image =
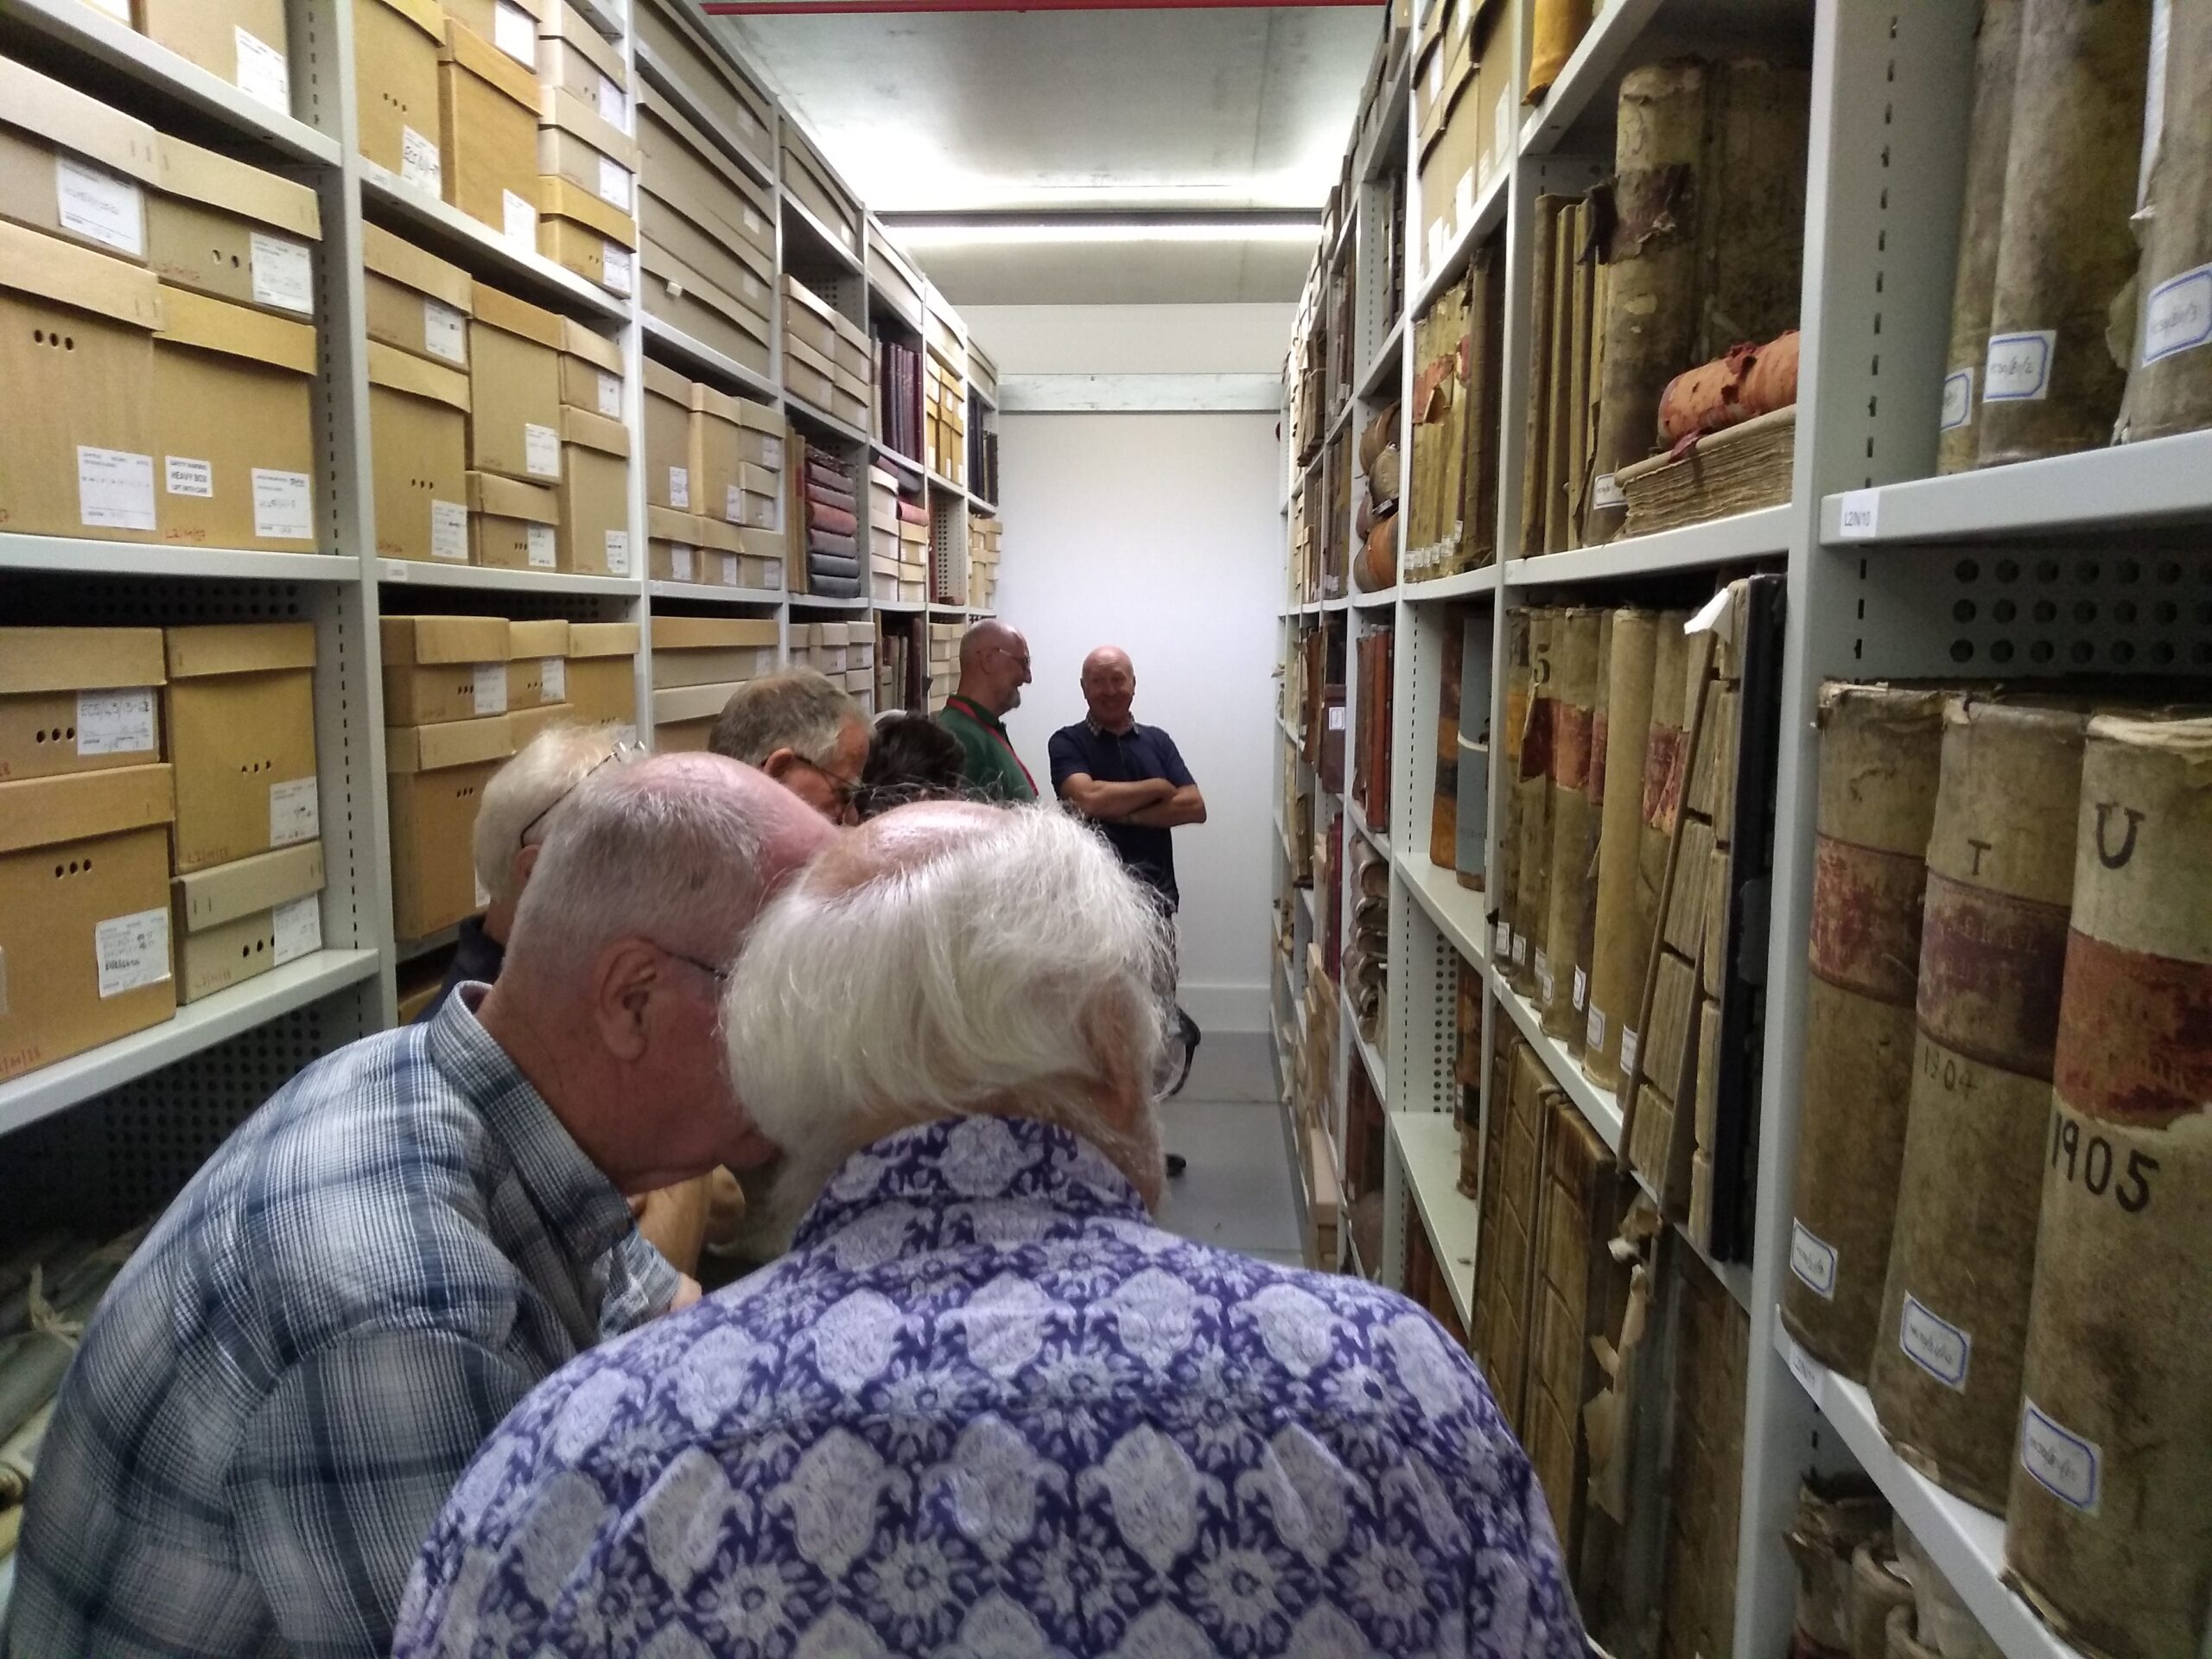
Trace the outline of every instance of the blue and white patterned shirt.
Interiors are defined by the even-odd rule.
[[[430,1536],[402,1609],[394,1659],[556,1655],[609,1659],[858,1659],[890,1654],[1192,1659],[1215,1653],[1339,1659],[1366,1654],[1577,1659],[1586,1651],[1542,1495],[1472,1363],[1412,1303],[1365,1281],[1282,1268],[1177,1237],[1152,1226],[1133,1187],[1092,1147],[1038,1122],[982,1117],[899,1131],[849,1160],[808,1216],[791,1255],[760,1274],[581,1359],[534,1393],[487,1444]]]
[[[531,1389],[602,1336],[626,1332],[669,1305],[678,1276],[636,1232],[627,1205],[475,1018],[470,986],[427,1024],[361,1039],[305,1069],[258,1110],[196,1175],[114,1284],[65,1379],[28,1504],[4,1651],[17,1659],[240,1659],[246,1655],[382,1656],[420,1542],[481,1441]]]

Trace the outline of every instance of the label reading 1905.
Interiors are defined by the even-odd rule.
[[[2101,1198],[2109,1194],[2123,1211],[2133,1213],[2147,1210],[2152,1199],[2151,1176],[2160,1168],[2157,1159],[2139,1150],[2129,1150],[2122,1165],[2112,1142],[2101,1135],[2085,1132],[2080,1122],[2062,1112],[2054,1115],[2051,1169],[2063,1171],[2063,1179],[2069,1184],[2078,1182],[2092,1197]]]

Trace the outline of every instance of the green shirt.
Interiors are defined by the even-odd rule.
[[[1033,802],[1038,798],[1033,779],[1013,749],[1003,721],[966,697],[952,696],[938,717],[940,724],[957,740],[963,752],[963,779],[969,788],[987,799],[1019,803]]]

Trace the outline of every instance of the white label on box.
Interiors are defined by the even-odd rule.
[[[321,908],[320,894],[311,893],[276,906],[272,911],[273,933],[273,960],[279,967],[321,949]]]
[[[2212,263],[2177,275],[2152,289],[2145,306],[2143,361],[2146,365],[2212,341]]]
[[[156,746],[153,690],[145,688],[108,690],[86,690],[77,693],[77,752],[80,757],[154,752]]]
[[[1878,534],[1880,492],[1877,487],[1846,492],[1841,497],[1839,540],[1871,539]]]
[[[1793,1275],[1823,1299],[1833,1300],[1838,1257],[1835,1249],[1808,1231],[1801,1221],[1794,1217],[1789,1263]]]
[[[467,315],[435,299],[424,299],[423,329],[426,352],[454,365],[467,364]]]
[[[633,256],[631,251],[613,241],[607,241],[603,245],[602,266],[606,286],[620,295],[628,296],[634,290]]]
[[[1450,227],[1440,219],[1430,220],[1427,228],[1427,240],[1426,270],[1433,271],[1441,265]]]
[[[735,555],[723,554],[719,556],[721,585],[734,588],[741,585],[740,560]]]
[[[1511,938],[1510,961],[1516,965],[1525,964],[1527,961],[1528,938],[1516,930]]]
[[[609,418],[619,419],[622,417],[622,383],[619,377],[601,371],[597,376],[596,402],[598,413]]]
[[[2054,330],[2026,330],[1990,336],[1984,372],[1984,402],[2040,401],[2046,397],[2056,336]]]
[[[524,429],[526,470],[533,476],[558,478],[560,470],[560,442],[558,431],[548,426],[525,423]]]
[[[550,570],[557,567],[557,538],[555,528],[550,525],[531,524],[526,528],[526,556],[528,566],[531,569]]]
[[[675,544],[671,547],[671,563],[674,580],[687,582],[694,580],[694,565],[693,549],[685,545]]]
[[[63,230],[134,258],[145,256],[143,194],[137,183],[83,163],[67,153],[56,156],[57,220]]]
[[[2024,1401],[2020,1461],[2027,1472],[2054,1496],[2081,1512],[2094,1515],[2098,1510],[2101,1494],[2101,1451],[2097,1445],[2063,1427],[2031,1400]]]
[[[291,112],[288,60],[284,54],[242,28],[234,27],[237,72],[235,83],[242,92],[288,117]]]
[[[758,236],[765,232],[765,222],[756,210],[748,205],[742,208],[743,227],[747,234]]]
[[[630,208],[632,180],[628,169],[609,158],[601,156],[599,159],[597,193],[601,200],[614,207],[626,211]]]
[[[270,837],[272,847],[282,847],[317,839],[320,834],[319,790],[317,779],[312,776],[286,782],[272,783],[270,791]]]
[[[1588,1007],[1586,1027],[1586,1049],[1593,1053],[1602,1052],[1607,1029],[1606,1015],[1593,1001]]]
[[[537,26],[532,16],[508,0],[499,0],[494,10],[494,44],[503,52],[527,67],[536,70]]]
[[[754,677],[763,676],[773,671],[777,665],[775,647],[762,647],[756,653]],[[839,654],[842,667],[842,651]]]
[[[408,126],[403,126],[401,175],[404,181],[423,189],[434,195],[442,195],[442,156],[437,143]]]
[[[1431,58],[1427,92],[1427,99],[1432,105],[1440,98],[1445,68],[1445,52],[1439,48]]]
[[[1968,1332],[1940,1318],[1907,1292],[1902,1310],[1897,1337],[1900,1350],[1929,1374],[1952,1389],[1962,1392],[1970,1358],[1972,1339]]]
[[[80,519],[86,527],[151,531],[156,528],[153,459],[150,455],[80,445],[77,448]]]
[[[95,927],[99,994],[103,1000],[170,978],[169,912],[164,906],[100,922]]]
[[[308,474],[256,468],[251,473],[257,536],[263,538],[313,541],[312,481]]]
[[[630,572],[630,546],[628,531],[620,530],[611,530],[605,532],[604,548],[606,566],[612,575],[626,576]]]
[[[1604,509],[1620,507],[1625,505],[1625,496],[1614,474],[1609,473],[1596,476],[1592,488],[1592,505],[1594,508]]]
[[[533,202],[513,192],[502,190],[504,233],[508,241],[532,252],[537,251],[537,211]]]
[[[1535,951],[1534,969],[1541,1003],[1547,1006],[1554,999],[1554,980],[1547,953],[1540,948]]]
[[[465,563],[468,557],[467,508],[463,505],[434,499],[431,504],[431,551],[433,558]]]
[[[1509,956],[1510,949],[1511,931],[1508,924],[1501,919],[1495,924],[1493,950],[1493,955],[1502,958]]]
[[[1573,997],[1573,1006],[1577,1012],[1582,1010],[1586,1005],[1587,998],[1588,977],[1586,970],[1579,966],[1574,970]]]
[[[595,77],[594,102],[600,118],[627,131],[628,128],[626,94],[619,84],[610,77],[601,74]]]
[[[1942,383],[1939,429],[1948,431],[1964,427],[1970,421],[1973,407],[1974,369],[1962,366],[1948,374]]]
[[[1327,712],[1327,727],[1329,730],[1341,732],[1347,728],[1347,712],[1344,704],[1332,704]]]
[[[304,243],[256,232],[251,237],[251,258],[253,296],[257,303],[310,315],[314,309],[313,269],[310,251]]]
[[[210,499],[214,495],[212,462],[206,460],[167,455],[164,460],[165,492],[171,495]]]
[[[1494,111],[1494,160],[1501,165],[1512,156],[1516,148],[1512,99],[1502,92]]]
[[[540,660],[541,692],[543,701],[552,702],[566,701],[566,659],[562,658],[547,658]]]
[[[731,486],[727,488],[723,517],[728,522],[737,524],[744,522],[744,508],[743,493],[738,486]]]
[[[668,469],[668,489],[671,507],[678,511],[689,511],[690,505],[689,468],[671,466]]]
[[[762,562],[763,584],[766,588],[779,590],[785,586],[783,562],[779,559],[766,559]]]
[[[487,717],[505,714],[508,709],[507,669],[505,664],[477,664],[473,668],[473,706],[475,717]]]
[[[1454,225],[1457,229],[1463,232],[1474,222],[1475,180],[1473,171],[1471,168],[1462,172],[1454,188]]]
[[[1785,1332],[1779,1338],[1787,1368],[1816,1405],[1823,1403],[1825,1370]]]
[[[1637,1075],[1637,1064],[1640,1049],[1639,1033],[1636,1029],[1624,1027],[1621,1034],[1619,1057],[1624,1077],[1631,1079]]]

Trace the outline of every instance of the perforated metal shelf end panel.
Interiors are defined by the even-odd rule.
[[[2177,533],[2155,537],[2020,543],[1987,547],[1910,547],[1821,554],[1847,562],[1858,599],[1850,671],[1872,677],[1989,678],[2066,675],[2212,677],[2212,550]]]

